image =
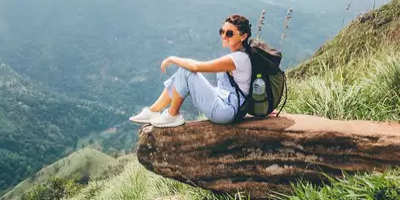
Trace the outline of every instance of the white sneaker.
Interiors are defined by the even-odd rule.
[[[151,118],[152,119],[160,116],[160,112],[153,112],[147,107],[146,107],[142,109],[142,110],[138,115],[130,117],[129,120],[133,122],[140,123],[150,123]]]
[[[152,119],[150,123],[154,126],[157,127],[174,127],[182,125],[185,123],[185,120],[181,114],[179,114],[176,116],[171,116],[169,113],[167,108],[160,116]]]

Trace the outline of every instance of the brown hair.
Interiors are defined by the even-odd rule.
[[[251,36],[251,25],[246,17],[242,16],[243,15],[233,14],[235,15],[228,16],[224,21],[224,22],[228,22],[234,25],[239,30],[241,34],[247,34],[247,38],[242,42],[242,46],[246,48],[246,50],[248,45],[248,40]]]

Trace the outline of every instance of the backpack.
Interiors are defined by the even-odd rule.
[[[246,96],[240,89],[234,80],[234,78],[227,72],[231,85],[235,87],[238,98],[238,104],[240,104],[240,97],[239,92],[246,97],[244,103],[240,106],[234,120],[237,122],[243,119],[247,113],[256,117],[265,117],[273,112],[273,111],[280,103],[284,92],[284,88],[286,88],[285,93],[286,91],[285,99],[280,110],[276,115],[278,117],[286,103],[287,97],[287,86],[285,73],[279,68],[282,57],[281,52],[268,46],[265,42],[258,40],[250,39],[249,42],[250,48],[247,52],[250,58],[252,69],[252,73],[251,77],[249,95]],[[256,79],[258,74],[265,83],[264,91],[265,95],[264,100],[257,100],[253,94],[253,84]],[[257,103],[262,103],[266,106],[259,107]]]

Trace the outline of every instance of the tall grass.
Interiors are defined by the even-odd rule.
[[[308,183],[303,183],[301,182],[292,184],[294,191],[292,195],[279,194],[277,199],[296,200],[362,200],[396,200],[400,199],[400,169],[393,169],[383,173],[365,173],[352,176],[347,176],[343,179],[336,179],[330,178],[330,182],[322,187],[318,187]]]
[[[320,69],[315,69],[319,71],[325,71],[321,74],[312,76],[304,80],[289,80],[289,98],[285,111],[292,113],[296,113],[316,115],[332,119],[347,120],[352,119],[382,121],[400,121],[400,53],[395,52],[388,50],[383,50],[371,57],[365,57],[354,60],[345,65],[333,69],[329,69],[326,64],[320,61]]]
[[[127,165],[122,173],[109,179],[97,181],[91,181],[87,187],[81,190],[81,192],[76,196],[69,200],[85,200],[89,199],[98,200],[145,200],[164,199],[161,197],[170,197],[165,199],[186,200],[245,200],[246,198],[239,193],[233,196],[227,194],[218,195],[214,194],[209,191],[187,185],[174,180],[157,175],[147,170],[136,160],[134,160]]]
[[[109,179],[101,180],[98,181],[94,180],[89,183],[87,187],[82,190],[79,195],[78,195],[71,199],[79,200],[94,199],[98,200],[102,200],[139,199],[148,199],[154,195],[150,189],[151,184],[151,180],[149,177],[149,172],[136,161],[128,163],[124,171],[120,174]]]

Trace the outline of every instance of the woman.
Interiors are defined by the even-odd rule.
[[[165,88],[156,102],[150,108],[146,107],[138,115],[130,117],[131,121],[139,123],[150,123],[154,126],[159,127],[169,127],[180,126],[186,122],[179,112],[181,106],[185,98],[189,95],[193,103],[207,118],[216,123],[220,124],[224,124],[232,122],[238,110],[238,100],[235,88],[230,83],[227,72],[231,74],[241,90],[248,96],[251,78],[251,62],[247,52],[250,48],[248,44],[248,40],[251,36],[251,25],[248,19],[240,15],[231,15],[225,19],[224,23],[219,32],[222,42],[224,48],[230,48],[231,53],[214,60],[203,62],[190,59],[172,56],[167,58],[162,62],[161,67],[162,72],[166,73],[166,68],[172,64],[180,66],[174,75],[164,82]],[[212,86],[200,72],[213,72],[217,73],[217,87]],[[240,94],[240,105],[244,102],[245,97]],[[161,113],[161,111],[170,104],[170,108]]]

